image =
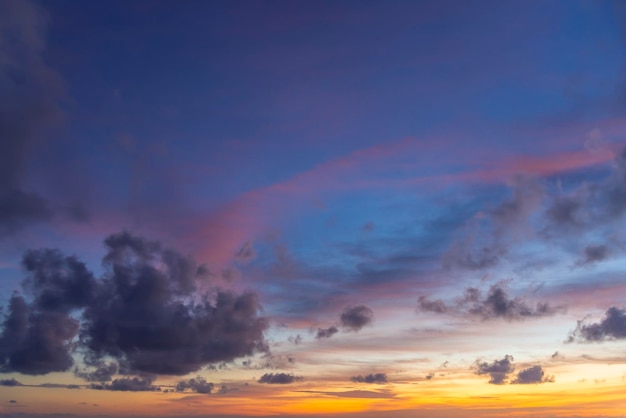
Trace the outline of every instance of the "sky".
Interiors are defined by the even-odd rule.
[[[626,3],[619,0],[472,1],[148,0],[0,0],[0,418],[220,417],[365,418],[388,417],[624,417],[626,395]]]

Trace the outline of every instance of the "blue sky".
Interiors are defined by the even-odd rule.
[[[355,414],[362,416],[490,416],[618,416],[623,391],[626,327],[624,256],[626,89],[626,16],[618,1],[390,1],[117,1],[101,2],[0,0],[0,291],[3,321],[0,330],[0,416],[58,414],[117,416],[241,416]]]

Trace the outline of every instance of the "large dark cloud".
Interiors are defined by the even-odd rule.
[[[178,382],[176,386],[176,391],[183,392],[189,390],[197,393],[208,394],[212,392],[214,388],[214,384],[206,381],[203,377],[197,376],[196,378],[192,378],[188,380]]]
[[[515,379],[510,383],[514,384],[537,384],[550,382],[554,382],[554,377],[546,375],[541,365],[536,365],[530,367],[526,369],[521,370],[517,375]]]
[[[37,251],[27,251],[22,260],[22,265],[27,275],[22,284],[25,289],[33,298],[32,307],[38,310],[56,312],[69,312],[74,309],[85,307],[93,300],[96,284],[94,277],[84,264],[75,257],[67,257],[57,250],[39,250]]]
[[[54,250],[27,251],[23,258],[22,265],[27,275],[22,282],[23,289],[33,302],[28,303],[22,295],[14,294],[9,303],[9,311],[5,318],[0,336],[0,370],[34,375],[67,370],[74,364],[71,354],[73,347],[73,340],[79,329],[79,323],[71,314],[74,310],[83,308],[92,301],[95,288],[95,280],[84,264],[73,257],[67,257]]]
[[[237,294],[220,290],[216,291],[213,301],[206,297],[193,301],[198,267],[192,260],[162,246],[158,243],[145,240],[125,233],[110,236],[105,242],[108,252],[104,259],[104,265],[107,271],[103,279],[95,302],[85,309],[80,337],[83,345],[96,357],[114,357],[130,373],[140,372],[175,375],[183,375],[197,370],[206,364],[226,361],[267,350],[263,335],[268,326],[268,321],[258,315],[261,309],[257,296],[252,293]]]
[[[78,321],[65,312],[41,311],[32,308],[21,295],[14,294],[9,301],[9,309],[4,321],[2,333],[0,337],[0,372],[18,372],[26,374],[36,375],[68,370],[74,363],[71,355],[72,339],[77,335],[79,327]]]
[[[302,377],[291,374],[285,373],[267,373],[262,375],[258,382],[268,384],[290,384],[294,382],[302,379]]]
[[[48,200],[33,190],[28,190],[25,179],[29,164],[51,128],[61,119],[62,113],[60,104],[64,96],[62,84],[57,74],[47,66],[44,61],[46,16],[35,3],[29,1],[5,0],[0,2],[0,85],[0,236],[12,233],[32,223],[50,220],[53,215],[52,206]]]
[[[103,260],[105,275],[97,281],[83,264],[74,257],[67,257],[54,250],[28,251],[22,262],[26,275],[23,284],[29,300],[16,293],[11,298],[0,336],[0,371],[36,374],[67,370],[73,366],[73,353],[81,353],[86,366],[75,373],[89,381],[110,381],[116,372],[123,374],[158,374],[183,375],[213,363],[227,362],[268,349],[263,336],[269,321],[259,315],[261,308],[256,294],[248,292],[240,294],[214,289],[209,293],[197,292],[196,281],[205,279],[201,268],[191,259],[161,245],[124,232],[108,237],[105,242],[108,251]],[[124,383],[112,381],[111,387]]]
[[[588,323],[584,319],[579,321],[575,330],[570,333],[568,341],[575,341],[598,342],[608,340],[626,339],[626,308],[610,307],[606,312],[604,317],[600,322],[594,323]]]
[[[463,295],[452,304],[448,304],[441,300],[433,300],[425,296],[420,296],[417,302],[419,311],[441,314],[451,314],[477,317],[483,320],[500,319],[510,321],[549,316],[565,311],[563,306],[552,306],[546,302],[539,302],[534,306],[528,304],[524,299],[519,297],[510,298],[502,284],[496,284],[490,287],[489,292],[485,296],[479,289],[471,287],[466,289]]]
[[[505,384],[509,376],[513,372],[515,368],[513,364],[513,357],[509,355],[505,355],[505,357],[499,360],[495,360],[491,363],[478,361],[475,362],[472,367],[477,375],[489,375],[490,377],[489,383],[498,385]]]
[[[351,381],[357,383],[380,384],[387,383],[387,375],[384,373],[379,373],[371,374],[364,375],[356,375],[351,378]]]
[[[344,310],[340,316],[340,322],[343,327],[348,330],[353,331],[360,331],[363,327],[372,323],[374,316],[373,311],[369,307],[362,305],[358,305],[360,306],[349,307]]]

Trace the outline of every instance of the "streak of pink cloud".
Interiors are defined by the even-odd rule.
[[[613,160],[618,149],[626,145],[625,141],[608,143],[603,148],[594,150],[584,149],[555,152],[545,156],[499,157],[485,150],[461,146],[460,141],[447,138],[425,141],[412,138],[405,138],[397,141],[375,145],[317,165],[287,180],[246,192],[207,217],[199,220],[198,231],[192,239],[200,243],[202,257],[221,265],[229,262],[243,243],[252,240],[269,231],[275,221],[294,214],[306,207],[307,199],[319,198],[321,194],[341,191],[399,189],[419,186],[433,188],[439,188],[461,183],[474,182],[498,183],[507,181],[513,176],[519,173],[538,176],[550,176],[607,163]],[[435,167],[432,161],[443,161],[430,155],[445,153],[449,157],[444,160],[451,166],[463,164],[466,168],[451,174],[421,174]],[[614,134],[621,129],[623,133],[626,126],[618,121],[607,121],[607,130]],[[402,178],[393,177],[394,169],[399,164],[403,167]],[[411,159],[415,161],[414,167],[409,166]]]

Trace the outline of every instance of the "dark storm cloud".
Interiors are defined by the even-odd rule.
[[[498,385],[505,384],[510,374],[514,371],[515,367],[512,363],[513,357],[507,354],[503,359],[495,360],[490,363],[477,360],[472,367],[477,375],[489,375],[490,377],[489,383]]]
[[[27,275],[22,283],[26,291],[35,298],[31,306],[35,309],[56,312],[68,312],[74,309],[81,308],[90,303],[94,295],[96,283],[92,275],[84,264],[73,257],[63,256],[58,250],[49,250],[27,251],[22,260],[22,265]]]
[[[160,374],[183,375],[196,370],[209,363],[226,362],[267,349],[263,335],[268,326],[267,319],[257,316],[261,308],[255,293],[237,294],[217,290],[213,302],[206,297],[196,302],[190,300],[194,293],[198,267],[193,261],[155,242],[147,241],[124,232],[110,237],[104,242],[109,250],[103,261],[107,272],[103,279],[96,301],[84,310],[80,341],[96,357],[114,357],[130,373],[142,372]]]
[[[21,263],[27,275],[22,284],[31,301],[15,293],[11,298],[0,335],[0,370],[4,372],[19,372],[27,374],[43,374],[56,371],[66,371],[73,366],[73,353],[83,354],[86,367],[75,373],[89,381],[109,381],[118,370],[120,374],[160,374],[183,375],[210,364],[227,362],[268,349],[263,336],[269,322],[259,315],[261,308],[255,293],[237,294],[216,289],[209,295],[196,292],[196,281],[205,277],[194,261],[160,245],[124,232],[108,237],[105,242],[108,251],[103,261],[106,273],[97,281],[83,264],[74,257],[67,257],[54,250],[28,251]],[[108,386],[115,387],[125,382],[119,379]]]
[[[154,378],[152,377],[126,377],[122,378],[116,379],[109,384],[91,384],[90,389],[100,390],[119,391],[136,392],[157,391],[161,391],[160,387],[152,385]]]
[[[550,382],[554,382],[554,377],[546,375],[543,369],[540,365],[536,365],[522,370],[517,374],[517,377],[510,383],[515,384],[537,384]]]
[[[73,364],[72,354],[72,339],[78,334],[79,322],[69,314],[76,309],[82,308],[91,301],[95,287],[94,278],[84,265],[74,257],[65,257],[60,252],[51,250],[26,251],[21,264],[27,276],[22,280],[22,285],[28,295],[33,298],[30,304],[20,295],[14,294],[10,300],[8,316],[6,314],[0,341],[0,370],[35,375],[68,370]]]
[[[0,386],[10,386],[8,387],[17,386],[22,386],[22,383],[13,378],[11,379],[6,379],[0,380]]]
[[[63,312],[38,311],[31,308],[21,295],[14,294],[10,300],[8,313],[5,317],[2,334],[0,336],[0,372],[19,372],[24,374],[37,375],[68,370],[74,362],[71,356],[71,341],[78,334],[79,322],[68,314]]]
[[[62,85],[57,74],[46,65],[43,59],[45,44],[44,30],[46,25],[46,18],[37,5],[29,1],[5,0],[0,3],[0,98],[0,170],[0,236],[12,233],[32,223],[50,220],[53,215],[50,203],[43,197],[33,191],[25,190],[25,179],[27,166],[33,155],[45,139],[47,133],[60,119],[62,115],[60,103],[64,95]]]
[[[454,304],[447,304],[441,300],[432,300],[425,296],[419,296],[417,303],[418,311],[442,314],[450,313],[456,315],[480,317],[483,321],[500,318],[508,321],[521,320],[549,316],[559,313],[564,312],[564,307],[560,306],[555,307],[546,302],[539,302],[533,307],[520,297],[510,298],[502,285],[497,284],[490,287],[488,294],[485,297],[479,289],[471,287],[466,289],[462,297],[458,298]]]
[[[351,381],[357,383],[380,384],[387,383],[387,375],[384,373],[379,373],[371,374],[371,373],[364,376],[362,375],[356,375],[351,378]]]
[[[267,373],[262,375],[258,382],[258,383],[273,384],[290,384],[294,382],[302,379],[302,377],[296,376],[292,374],[282,373]]]
[[[192,378],[188,380],[178,382],[176,386],[176,391],[183,392],[189,390],[197,393],[208,394],[212,392],[214,388],[214,384],[206,381],[203,377],[197,376],[196,378]]]
[[[368,307],[363,305],[353,307],[349,307],[344,310],[340,316],[340,320],[341,326],[348,330],[353,331],[360,331],[363,327],[372,323],[374,315],[372,310]]]
[[[599,323],[586,323],[585,319],[579,321],[575,330],[570,333],[568,340],[570,342],[575,341],[598,342],[608,340],[626,339],[626,308],[610,307],[606,312],[604,317]]]
[[[331,337],[339,331],[337,327],[333,326],[326,328],[318,328],[316,334],[315,338],[318,339],[326,339]]]

